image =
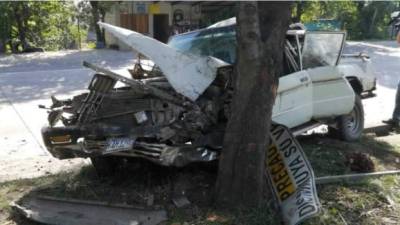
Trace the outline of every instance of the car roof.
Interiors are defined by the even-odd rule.
[[[236,26],[236,17],[233,17],[228,19],[220,21],[209,26],[205,28],[191,31],[175,35],[173,36],[179,36],[197,32],[207,30],[216,30],[220,28],[230,27],[232,26]],[[300,36],[305,34],[305,30],[290,29],[287,31],[287,35],[300,35]]]

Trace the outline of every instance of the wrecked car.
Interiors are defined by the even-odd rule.
[[[52,96],[53,105],[49,109],[49,126],[42,129],[43,140],[50,153],[56,158],[63,159],[78,157],[90,157],[96,169],[101,172],[110,171],[115,164],[115,160],[128,157],[140,157],[165,166],[183,166],[193,162],[207,162],[217,159],[222,146],[225,126],[230,114],[230,104],[233,90],[232,77],[236,51],[235,28],[235,20],[231,19],[204,29],[173,36],[166,45],[136,32],[100,22],[99,25],[148,59],[137,60],[130,78],[84,61],[84,65],[96,71],[88,87],[88,91],[70,99],[59,100]],[[300,29],[292,29],[287,32],[287,37],[284,50],[285,56],[284,75],[280,77],[278,92],[273,109],[272,121],[288,126],[297,135],[322,124],[328,125],[331,131],[343,139],[349,141],[357,140],[360,136],[364,126],[364,113],[360,97],[375,90],[375,78],[367,55],[342,55],[346,34],[342,32],[308,32]],[[346,56],[346,62],[339,63]]]

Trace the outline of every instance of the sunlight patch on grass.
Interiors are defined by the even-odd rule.
[[[400,200],[400,176],[385,176],[375,179],[367,179],[358,183],[353,183],[319,186],[318,189],[320,200],[323,208],[322,213],[318,216],[309,220],[305,225],[330,224],[361,224],[365,225],[382,224],[389,224],[393,221],[398,221],[398,215]],[[381,222],[386,221],[386,223]]]

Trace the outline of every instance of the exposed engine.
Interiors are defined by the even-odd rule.
[[[53,97],[53,104],[50,108],[48,120],[51,126],[42,131],[45,142],[52,154],[60,158],[80,157],[111,153],[129,156],[145,157],[162,164],[173,164],[177,166],[185,165],[187,160],[196,161],[196,156],[215,160],[218,150],[222,144],[223,131],[225,124],[230,96],[225,93],[231,93],[225,90],[230,88],[231,68],[222,68],[214,82],[195,102],[190,101],[183,96],[176,93],[164,77],[156,77],[137,79],[129,79],[130,83],[121,76],[86,62],[87,66],[101,73],[95,74],[88,88],[89,92],[74,97],[68,100],[58,100]],[[132,142],[133,148],[123,149],[121,142],[128,142]],[[128,85],[116,89],[117,80]],[[83,150],[84,154],[80,151],[65,151],[65,149],[76,149],[77,145]],[[135,78],[139,72],[135,69]],[[110,139],[116,140],[111,144]],[[181,153],[186,151],[186,155]],[[61,122],[63,126],[59,126]]]

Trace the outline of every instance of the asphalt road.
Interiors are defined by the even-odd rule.
[[[91,51],[66,51],[43,53],[36,53],[13,55],[0,57],[0,144],[1,148],[0,153],[0,160],[18,158],[18,159],[37,156],[44,156],[49,155],[42,145],[40,131],[41,127],[47,123],[47,114],[45,110],[37,108],[39,104],[50,105],[50,96],[67,97],[83,91],[87,86],[93,73],[94,72],[82,66],[82,61],[86,60],[93,63],[107,67],[112,66],[113,70],[131,65],[134,55],[132,52],[107,50],[93,50]]]

